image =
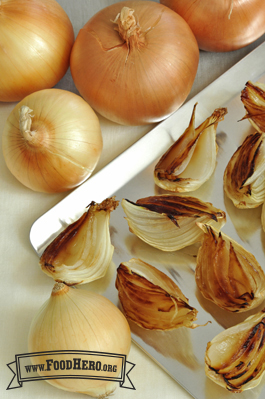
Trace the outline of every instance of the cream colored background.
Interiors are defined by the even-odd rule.
[[[0,237],[0,269],[1,273],[0,308],[0,331],[1,335],[0,364],[0,398],[64,398],[81,397],[81,395],[60,391],[45,382],[24,383],[23,388],[5,391],[12,377],[11,371],[7,368],[6,364],[15,360],[15,354],[27,353],[27,336],[32,317],[43,303],[49,296],[53,285],[52,281],[42,273],[38,265],[38,259],[29,241],[29,234],[30,228],[34,221],[62,199],[66,194],[47,195],[33,192],[21,185],[10,173],[5,164],[1,149],[0,154],[0,214],[1,218]],[[128,360],[136,364],[130,376],[137,391],[123,389],[118,387],[113,397],[117,399],[146,398],[170,398],[187,399],[192,397],[136,346],[133,343]],[[264,41],[265,35],[255,43],[243,49],[228,53],[211,53],[201,52],[198,72],[189,98],[191,98]],[[100,117],[104,143],[103,153],[95,172],[99,170],[149,131],[153,126],[135,127],[127,127],[119,126]],[[67,13],[74,27],[76,36],[80,29],[92,15],[100,9],[114,2],[110,0],[58,0]],[[15,103],[0,103],[0,131],[2,132],[6,120]],[[56,87],[77,92],[71,77],[70,70]]]

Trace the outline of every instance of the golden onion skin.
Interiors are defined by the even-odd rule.
[[[218,307],[231,312],[243,312],[257,307],[265,299],[265,276],[263,271],[253,254],[247,251],[240,245],[221,232],[206,224],[199,224],[199,227],[204,231],[204,235],[201,246],[198,251],[196,268],[195,273],[196,284],[201,294],[207,299],[215,303]]]
[[[201,0],[197,1],[191,0],[160,0],[160,3],[166,5],[184,18],[191,28],[199,44],[199,48],[206,51],[221,52],[232,51],[243,47],[253,42],[263,35],[265,31],[265,23],[264,0]]]
[[[94,109],[106,118],[123,125],[142,125],[157,122],[167,117],[179,108],[189,94],[196,75],[199,59],[199,49],[195,38],[188,24],[178,15],[163,5],[150,1],[130,1],[118,2],[101,10],[90,19],[79,32],[73,47],[70,60],[70,66],[73,79],[79,92]],[[117,26],[113,22],[124,6],[135,10],[134,14],[141,30],[139,41],[127,44],[117,31]]]
[[[205,372],[208,377],[217,384],[232,392],[239,393],[258,386],[264,374],[265,368],[265,315],[264,310],[249,317],[242,322],[221,332],[210,342],[207,345],[205,356]]]
[[[52,88],[38,91],[27,96],[15,106],[7,118],[2,135],[2,150],[7,167],[20,183],[34,191],[50,193],[69,191],[82,183],[89,178],[98,163],[103,147],[103,142],[100,123],[96,114],[86,101],[78,95],[66,90]]]
[[[46,351],[77,351],[109,353],[127,355],[129,354],[131,343],[131,336],[129,324],[123,314],[112,302],[102,295],[83,289],[70,287],[62,283],[55,283],[49,299],[42,305],[33,318],[28,335],[28,349],[30,353],[39,352],[40,356],[31,356],[32,364],[40,363],[45,364],[47,357]],[[58,376],[59,378],[46,380],[51,385],[65,391],[76,392],[102,399],[107,398],[118,387],[117,382],[112,379],[121,375],[122,363],[122,358],[113,359],[113,365],[117,365],[116,373],[106,372],[105,378],[111,377],[109,381],[98,379],[98,371],[94,370],[89,372],[94,379],[80,378],[60,378],[60,370],[53,372],[53,376]],[[37,371],[44,377],[50,376],[49,370],[45,369]],[[84,369],[77,372],[80,376],[87,376],[89,371]],[[94,357],[95,361],[102,361],[102,353]],[[65,375],[73,375],[73,369],[65,370]],[[87,359],[87,355],[80,354],[81,361]],[[61,354],[60,358],[65,360],[70,356]]]
[[[0,101],[10,102],[22,100],[26,96],[36,91],[53,87],[65,75],[70,63],[70,55],[72,47],[74,43],[74,32],[72,24],[67,14],[57,1],[53,0],[6,0],[0,2]]]

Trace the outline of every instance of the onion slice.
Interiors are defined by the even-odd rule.
[[[68,285],[84,284],[100,278],[104,276],[112,259],[114,248],[111,242],[109,228],[110,213],[118,206],[118,202],[113,197],[105,200],[99,204],[92,202],[86,212],[75,222],[69,225],[63,232],[59,234],[45,250],[40,259],[40,265],[44,273],[51,277],[58,282],[62,282]]]
[[[232,392],[238,393],[256,387],[260,382],[265,370],[265,315],[264,310],[249,317],[242,322],[218,334],[212,341],[208,343],[205,356],[205,372],[208,377],[217,384]]]
[[[193,323],[196,318],[198,311],[188,304],[188,300],[183,294],[177,285],[165,274],[153,266],[139,259],[132,259],[127,262],[122,262],[117,270],[116,286],[121,304],[126,317],[134,322],[141,327],[152,330],[169,330],[184,326],[190,328],[194,328],[199,325]]]
[[[198,288],[202,295],[207,299],[213,302],[221,308],[231,312],[243,312],[257,307],[265,298],[265,276],[263,270],[254,256],[235,241],[223,233],[208,225],[199,223],[198,225],[204,233],[202,244],[198,251],[197,262],[195,273],[195,277]]]
[[[172,145],[160,159],[155,167],[154,174],[154,180],[157,185],[163,189],[175,192],[188,192],[196,190],[210,178],[214,171],[216,164],[216,156],[218,148],[216,141],[216,130],[219,122],[223,120],[227,112],[227,108],[218,108],[199,126],[195,130],[195,116],[197,102],[194,106],[189,126],[176,142]]]
[[[248,135],[242,144],[235,152],[232,156],[226,167],[224,174],[223,183],[225,193],[233,202],[237,208],[253,208],[257,207],[263,203],[265,199],[265,144],[264,142],[265,134],[255,132],[257,133]]]
[[[257,82],[255,84],[250,81],[248,81],[245,86],[241,93],[241,100],[244,106],[246,111],[246,115],[241,119],[248,119],[257,131],[261,133],[265,131],[265,84]]]
[[[212,223],[220,227],[225,223],[226,219],[225,212],[216,208],[211,204],[192,197],[188,197],[173,195],[162,195],[160,196],[153,196],[139,199],[134,203],[126,199],[121,200],[121,204],[126,215],[126,219],[128,223],[130,231],[132,232],[142,240],[148,244],[163,251],[175,251],[200,241],[203,234],[201,230],[197,226],[196,222]]]

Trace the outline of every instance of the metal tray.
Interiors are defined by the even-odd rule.
[[[92,200],[98,202],[114,194],[118,200],[125,198],[135,201],[139,198],[165,192],[154,185],[153,178],[154,166],[159,158],[171,144],[183,133],[189,122],[194,104],[198,102],[196,117],[196,127],[205,120],[216,107],[226,106],[228,110],[225,120],[219,123],[217,131],[217,141],[219,146],[216,169],[211,179],[199,189],[188,194],[213,203],[217,207],[227,212],[227,222],[222,230],[254,254],[263,268],[265,235],[262,230],[260,221],[261,207],[251,210],[237,210],[223,193],[223,176],[224,170],[231,156],[244,139],[253,129],[248,121],[239,121],[245,114],[244,107],[240,100],[240,93],[247,80],[265,82],[265,42],[192,99],[166,120],[158,125],[135,144],[42,216],[33,224],[30,233],[30,241],[39,256],[56,235],[82,214],[85,208]],[[133,257],[138,257],[158,268],[174,279],[192,306],[198,309],[198,324],[203,324],[210,320],[211,324],[193,330],[182,328],[167,332],[146,331],[132,324],[132,339],[196,399],[230,398],[232,394],[212,382],[204,374],[204,356],[207,343],[221,331],[245,319],[251,312],[240,314],[231,314],[220,309],[202,298],[197,289],[194,277],[197,247],[196,245],[171,253],[165,253],[148,246],[130,232],[121,205],[111,215],[110,227],[112,243],[115,247],[113,261],[105,277],[90,284],[88,288],[103,294],[119,307],[118,298],[115,287],[116,269],[122,261],[127,261]],[[240,399],[261,397],[265,393],[264,379],[257,388],[240,394]],[[81,289],[89,289],[82,285]]]

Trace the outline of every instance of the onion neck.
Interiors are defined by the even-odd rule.
[[[145,36],[141,34],[142,32],[141,28],[135,18],[133,9],[127,7],[123,7],[120,13],[118,14],[113,22],[118,25],[114,30],[117,30],[121,38],[126,42],[129,49],[135,47],[139,47],[143,45],[145,40]]]
[[[56,282],[53,288],[52,292],[52,296],[64,295],[65,294],[69,291],[69,286],[66,285],[66,284],[58,282]]]
[[[32,120],[33,116],[31,113],[34,111],[27,106],[23,105],[22,105],[20,109],[19,110],[19,125],[20,131],[25,139],[28,141],[32,141],[34,137],[35,133],[36,132],[31,130],[32,124]]]

